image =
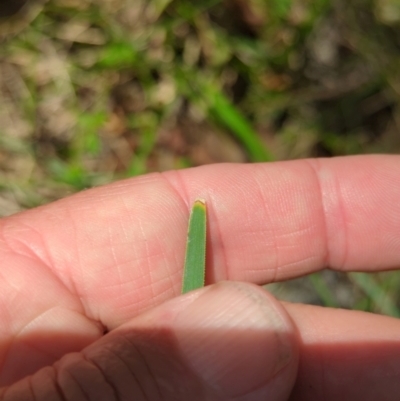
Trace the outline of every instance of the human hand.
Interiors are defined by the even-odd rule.
[[[397,400],[400,387],[400,322],[396,319],[359,312],[281,303],[255,285],[236,282],[263,283],[287,279],[313,272],[327,266],[340,271],[360,270],[371,271],[392,269],[400,266],[400,158],[396,156],[366,156],[252,165],[217,165],[145,176],[86,191],[54,203],[3,219],[0,223],[0,313],[2,323],[0,334],[0,401],[161,400],[270,400]],[[207,283],[229,280],[179,297],[188,217],[192,202],[199,196],[208,201],[209,240],[207,266]]]

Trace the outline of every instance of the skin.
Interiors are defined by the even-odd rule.
[[[340,158],[245,165],[215,165],[139,177],[83,192],[51,204],[0,220],[0,319],[0,400],[186,400],[332,400],[397,400],[400,388],[400,322],[392,318],[359,312],[281,303],[251,283],[262,284],[301,276],[327,267],[339,271],[380,271],[400,268],[400,156],[361,156]],[[222,283],[179,297],[188,218],[193,200],[200,197],[207,200],[208,211],[207,284],[228,280],[236,283]]]

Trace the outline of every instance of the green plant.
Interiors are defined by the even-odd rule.
[[[204,285],[205,273],[206,240],[206,205],[204,199],[197,199],[194,204],[190,215],[188,233],[187,237],[186,252],[184,271],[182,290],[182,294],[200,288]]]

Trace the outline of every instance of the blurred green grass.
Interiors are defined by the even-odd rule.
[[[2,216],[48,202],[85,188],[144,173],[218,162],[249,162],[368,153],[399,153],[400,57],[400,10],[397,0],[248,0],[187,2],[183,0],[83,0],[50,0],[36,3],[32,0],[21,11],[0,21],[0,193]],[[315,296],[312,302],[333,306],[344,306],[399,315],[399,282],[395,272],[369,276],[357,274],[334,280],[330,272],[312,276],[308,279]],[[352,301],[342,301],[336,290],[339,279],[356,288]],[[5,0],[0,11],[4,15],[9,0]]]

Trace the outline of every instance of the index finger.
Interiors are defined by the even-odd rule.
[[[188,217],[192,202],[199,197],[206,199],[208,206],[208,282],[226,279],[265,283],[299,276],[327,267],[339,270],[373,270],[392,269],[400,266],[400,156],[361,156],[341,158],[244,165],[215,165],[143,176],[86,191],[46,206],[4,219],[0,227],[4,244],[17,252],[38,258],[49,267],[71,291],[77,294],[89,309],[103,316],[101,320],[120,321],[180,293]]]

